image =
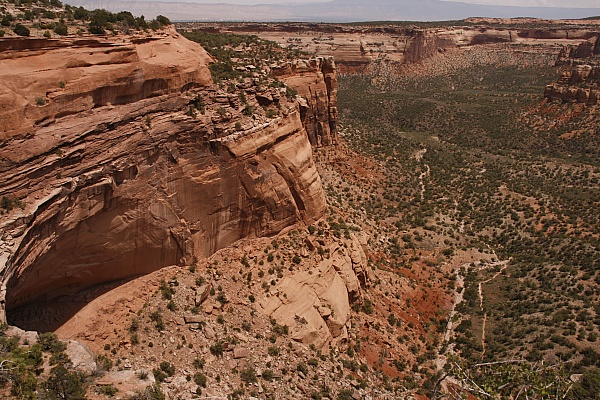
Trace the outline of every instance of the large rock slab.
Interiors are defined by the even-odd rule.
[[[69,340],[67,342],[67,346],[65,352],[71,361],[73,368],[85,372],[89,374],[93,374],[97,372],[98,368],[96,356],[92,350],[86,345],[77,341]]]
[[[345,243],[334,244],[330,250],[332,256],[321,261],[317,267],[286,276],[275,286],[276,294],[262,300],[260,304],[263,313],[275,319],[278,324],[290,326],[290,333],[293,339],[307,344],[313,344],[319,348],[327,348],[331,342],[348,338],[346,326],[350,317],[350,299],[360,296],[360,281],[355,273],[365,274],[366,266],[366,257],[362,258],[360,254],[362,250],[357,240],[354,238]],[[354,264],[351,254],[354,253]]]

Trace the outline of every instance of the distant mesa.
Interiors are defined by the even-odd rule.
[[[551,19],[570,19],[589,18],[600,14],[600,8],[517,7],[480,5],[436,0],[422,0],[418,1],[404,0],[378,0],[374,1],[350,0],[337,0],[320,3],[264,4],[260,5],[212,4],[202,4],[190,2],[131,1],[117,0],[68,0],[69,5],[82,6],[88,9],[104,8],[110,11],[128,10],[137,15],[145,15],[147,18],[162,14],[175,21],[285,21],[330,22],[391,21],[430,21],[457,20],[475,16],[502,18],[521,17],[531,17]]]

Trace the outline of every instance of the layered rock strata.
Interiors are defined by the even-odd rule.
[[[555,83],[547,86],[544,93],[544,97],[551,101],[574,102],[582,103],[590,105],[597,104],[600,98],[600,35],[586,41],[575,47],[565,47],[561,52],[557,60],[556,65],[561,66],[567,66],[568,70],[564,72],[559,80]]]
[[[160,34],[109,38],[88,37],[76,39],[16,38],[0,39],[0,139],[26,133],[33,133],[38,126],[50,124],[56,118],[88,111],[98,107],[133,103],[142,99],[204,86],[212,82],[207,66],[213,59],[197,44],[183,39],[173,29]]]
[[[300,97],[300,110],[302,122],[308,133],[309,139],[313,146],[330,145],[334,143],[337,135],[337,81],[335,64],[332,57],[326,58],[317,58],[309,60],[300,60],[288,63],[282,66],[272,68],[272,74],[297,91]]]
[[[0,197],[21,199],[23,206],[0,215],[0,267],[2,275],[1,307],[9,310],[35,301],[44,301],[103,283],[138,276],[165,266],[192,262],[195,257],[204,257],[244,237],[270,236],[299,221],[310,223],[321,217],[325,204],[321,182],[312,159],[312,151],[304,121],[317,144],[333,143],[335,116],[335,74],[332,63],[322,59],[306,62],[312,69],[302,71],[302,80],[286,74],[286,80],[301,87],[321,88],[318,96],[299,101],[286,98],[285,89],[256,87],[250,82],[237,85],[248,97],[245,105],[236,93],[229,93],[211,83],[207,65],[211,61],[202,48],[171,32],[161,37],[129,42],[118,51],[119,44],[105,45],[103,41],[60,47],[62,58],[50,51],[24,50],[12,58],[25,66],[29,58],[39,66],[40,83],[25,75],[28,85],[4,70],[2,105],[3,135],[10,138],[0,142]],[[248,105],[254,109],[271,108],[272,116],[244,113]],[[46,103],[37,110],[30,99],[42,90]],[[26,115],[21,119],[13,118],[12,103]],[[85,52],[98,60],[80,66]],[[59,87],[54,92],[46,88],[54,80]],[[309,117],[303,107],[314,111]]]

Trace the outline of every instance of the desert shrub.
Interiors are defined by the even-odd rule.
[[[309,374],[308,373],[308,368],[306,364],[302,362],[300,362],[297,366],[297,371],[302,373],[305,375]]]
[[[38,341],[43,351],[49,351],[53,353],[58,353],[63,352],[66,348],[66,344],[58,339],[58,337],[55,333],[51,332],[47,332],[45,333],[41,333],[38,337]]]
[[[66,24],[62,23],[58,23],[54,28],[54,32],[59,35],[64,36],[68,35],[68,28]]]
[[[81,372],[68,370],[64,365],[59,364],[52,369],[47,380],[43,385],[43,398],[46,400],[54,400],[71,399],[76,400],[85,398],[86,386],[86,376]]]
[[[249,367],[249,368],[242,369],[241,373],[240,371],[240,376],[243,382],[247,384],[257,382],[256,372],[253,368]]]
[[[165,395],[158,384],[154,384],[154,385],[146,387],[144,391],[137,392],[128,399],[130,400],[165,400]]]
[[[100,386],[97,390],[97,392],[104,395],[108,397],[113,397],[118,391],[118,389],[112,384],[108,385],[106,385]]]
[[[175,373],[175,369],[174,365],[166,361],[162,361],[159,366],[160,366],[160,369],[165,372],[168,376],[173,376]]]
[[[207,377],[201,372],[196,372],[194,375],[194,381],[197,385],[202,387],[206,387],[207,381]]]
[[[162,314],[160,310],[156,310],[150,314],[150,318],[155,324],[156,330],[160,331],[164,330],[164,323],[162,318]]]
[[[158,15],[155,19],[161,26],[166,26],[171,25],[171,21],[166,17],[162,15]]]
[[[29,28],[22,24],[16,24],[14,28],[13,27],[13,32],[20,36],[29,36],[30,33]]]
[[[222,356],[224,349],[223,343],[222,341],[218,341],[211,345],[209,349],[211,353],[212,354],[219,357]]]

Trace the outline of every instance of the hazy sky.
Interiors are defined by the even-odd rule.
[[[547,7],[578,8],[600,8],[600,0],[443,0],[446,1],[460,1],[466,3],[492,5],[519,6],[534,7],[532,6]],[[326,2],[330,0],[153,0],[156,1],[176,1],[200,3],[224,3],[249,5],[262,4],[285,3],[295,3]],[[367,4],[369,0],[364,0]]]
[[[478,4],[495,5],[516,6],[549,7],[576,8],[600,8],[600,0],[500,0],[462,0],[463,2],[468,3]],[[446,0],[451,1],[453,0]]]

